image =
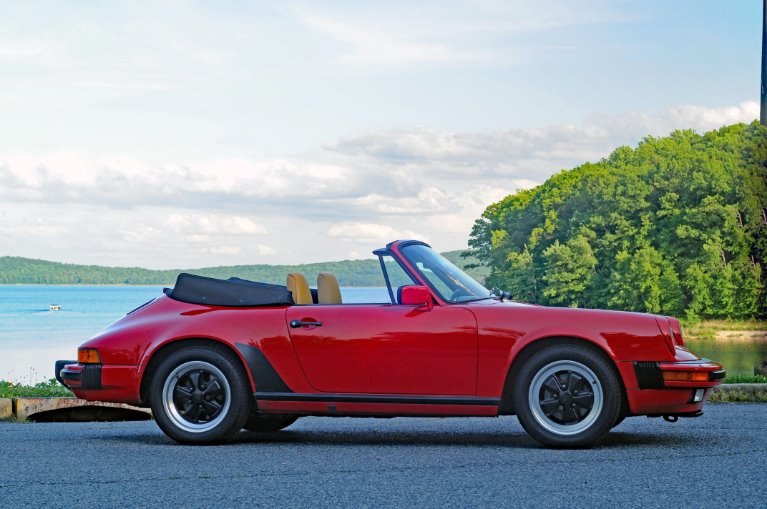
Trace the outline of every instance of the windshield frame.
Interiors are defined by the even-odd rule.
[[[471,277],[462,270],[433,249],[429,244],[421,241],[411,240],[393,242],[387,246],[387,251],[394,251],[405,263],[411,274],[416,276],[416,279],[431,290],[434,297],[439,301],[445,304],[463,304],[492,298],[492,292]],[[484,296],[471,292],[475,297],[463,300],[451,300],[449,296],[445,296],[430,280],[419,268],[415,260],[407,254],[407,248],[411,246],[422,246],[428,248],[437,258],[445,261],[450,266],[455,269],[460,277],[471,282],[487,292]],[[444,282],[444,280],[435,273],[436,277]],[[468,290],[465,285],[459,284],[464,288]]]

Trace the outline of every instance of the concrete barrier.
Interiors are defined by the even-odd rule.
[[[13,412],[13,408],[12,399],[8,398],[0,398],[0,421],[4,420],[8,420],[12,419],[14,415]]]
[[[151,413],[148,409],[117,403],[96,402],[83,400],[76,398],[50,397],[52,398],[13,398],[13,412],[15,417],[20,420],[52,421],[63,422],[138,420],[151,418]]]

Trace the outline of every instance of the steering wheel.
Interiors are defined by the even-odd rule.
[[[457,302],[459,297],[466,296],[470,296],[474,295],[472,294],[466,289],[462,287],[459,287],[452,293],[449,299],[450,302]]]

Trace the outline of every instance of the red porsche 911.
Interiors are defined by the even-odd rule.
[[[151,407],[156,422],[169,437],[184,444],[227,441],[242,429],[268,433],[287,427],[302,416],[494,416],[516,414],[524,429],[541,444],[554,447],[579,447],[594,444],[627,416],[698,417],[711,391],[726,375],[721,365],[699,357],[685,348],[679,322],[675,318],[637,313],[537,306],[508,301],[504,292],[485,289],[422,241],[395,241],[376,251],[388,294],[388,303],[344,303],[336,278],[331,273],[318,274],[316,291],[301,273],[288,274],[285,287],[234,278],[223,280],[180,274],[173,288],[123,317],[79,348],[77,361],[57,361],[55,376],[79,398]]]

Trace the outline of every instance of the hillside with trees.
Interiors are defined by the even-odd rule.
[[[473,228],[470,241],[471,251],[490,271],[485,286],[497,286],[509,291],[516,300],[553,305],[631,310],[701,318],[746,318],[767,316],[764,264],[767,254],[767,129],[756,122],[749,125],[737,124],[701,135],[691,131],[677,131],[664,138],[647,137],[635,148],[619,147],[608,158],[558,173],[536,188],[520,191],[488,207]]]
[[[336,275],[341,286],[385,286],[378,259],[360,260],[352,260],[296,265],[249,265],[227,266],[193,269],[153,270],[141,268],[110,267],[68,264],[41,260],[6,256],[0,258],[0,284],[78,284],[173,285],[179,272],[186,272],[216,278],[226,278],[234,276],[247,279],[284,285],[286,276],[289,272],[300,272],[305,274],[311,283],[319,272],[330,272]],[[462,257],[462,251],[453,251],[442,254],[459,266],[476,265],[476,260]],[[474,268],[466,271],[481,282],[488,271]]]

